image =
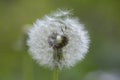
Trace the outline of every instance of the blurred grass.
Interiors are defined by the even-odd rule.
[[[91,39],[91,46],[89,52],[86,57],[81,63],[69,70],[66,70],[60,71],[60,80],[74,80],[72,79],[78,80],[82,80],[82,79],[88,72],[101,69],[115,69],[120,70],[120,1],[118,0],[68,0],[18,0],[0,0],[0,80],[52,80],[52,71],[45,69],[34,62],[29,55],[26,50],[19,51],[15,50],[15,46],[14,46],[18,39],[22,36],[21,31],[23,26],[27,24],[32,24],[37,18],[41,18],[44,15],[58,8],[62,8],[73,9],[74,15],[79,17],[81,22],[84,24],[89,31]]]

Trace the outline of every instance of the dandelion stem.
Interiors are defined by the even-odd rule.
[[[57,65],[54,69],[53,80],[58,80],[58,68]]]

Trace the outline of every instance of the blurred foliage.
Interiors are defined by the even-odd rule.
[[[27,51],[24,47],[19,47],[25,45],[20,43],[22,43],[23,39],[22,40],[23,35],[22,30],[23,26],[30,24],[31,24],[38,18],[40,18],[46,14],[47,14],[59,8],[68,9],[73,9],[74,15],[79,17],[81,22],[85,25],[90,34],[91,40],[91,44],[89,52],[86,57],[81,63],[70,69],[60,71],[60,80],[82,80],[85,76],[88,73],[92,71],[99,70],[116,70],[120,73],[120,1],[118,0],[0,0],[0,80],[52,80],[52,71],[48,69],[46,69],[40,66],[34,61],[32,60]]]

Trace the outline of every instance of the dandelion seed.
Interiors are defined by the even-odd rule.
[[[41,19],[38,19],[33,25],[33,27],[29,30],[28,34],[29,38],[27,41],[27,45],[29,46],[29,52],[33,59],[37,61],[40,65],[52,68],[52,69],[56,66],[60,69],[64,68],[68,68],[73,66],[78,62],[82,60],[87,52],[89,47],[89,38],[88,33],[84,28],[83,24],[79,23],[79,22],[77,18],[71,18],[71,14],[69,11],[59,10],[54,13],[48,16],[49,15],[47,15]]]

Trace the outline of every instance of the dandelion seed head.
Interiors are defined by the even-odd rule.
[[[29,47],[29,52],[32,57],[41,65],[52,68],[56,67],[55,66],[56,63],[60,69],[64,67],[67,68],[74,66],[75,64],[83,59],[88,50],[89,46],[89,39],[88,32],[84,29],[84,25],[80,23],[78,19],[74,18],[71,18],[70,15],[71,13],[68,11],[59,10],[54,13],[50,15],[47,15],[41,19],[39,19],[34,23],[32,28],[30,29],[28,33],[29,39],[27,40],[27,44]],[[54,44],[54,40],[53,40],[48,38],[54,33],[60,34],[55,37],[56,40],[57,38],[58,43],[61,43],[62,39],[62,36],[60,35],[67,36],[67,37],[65,38],[69,40],[64,47],[60,48],[62,49],[62,53],[63,57],[64,58],[60,59],[60,62],[56,61],[55,63],[54,60],[53,55],[54,49],[49,45],[52,45],[52,41]],[[49,41],[47,40],[49,39]]]

